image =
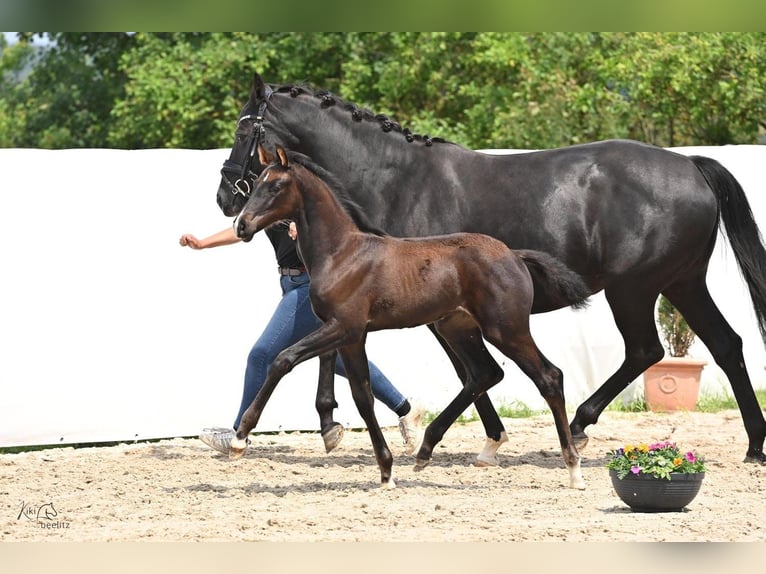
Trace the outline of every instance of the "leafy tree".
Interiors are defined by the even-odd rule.
[[[23,147],[59,148],[64,147],[99,147],[105,144],[109,115],[115,101],[121,97],[124,78],[117,65],[121,53],[129,49],[132,44],[132,35],[120,33],[49,33],[49,45],[36,49],[37,59],[31,72],[20,81],[5,89],[3,95],[5,113],[16,129],[2,135],[8,144]],[[29,48],[40,35],[25,33],[20,36],[19,45]]]
[[[756,142],[764,127],[766,112],[766,36],[762,33],[368,33],[55,33],[45,48],[33,49],[40,35],[24,32],[19,44],[9,47],[0,44],[0,145],[47,147],[225,147],[230,145],[234,118],[247,95],[253,71],[258,71],[270,82],[306,82],[392,118],[416,132],[446,138],[473,148],[548,148],[614,137],[629,137],[667,146]],[[36,62],[29,74],[20,73],[31,62]]]
[[[236,115],[248,92],[253,72],[257,70],[276,83],[280,77],[295,80],[309,73],[312,80],[331,87],[338,86],[344,34],[263,34],[241,33],[185,34],[161,35],[142,33],[136,35],[136,47],[122,56],[120,65],[127,78],[125,98],[115,105],[109,139],[111,145],[123,147],[222,147],[230,145]]]
[[[676,33],[660,34],[638,33],[615,35],[612,40],[610,57],[603,62],[605,72],[629,100],[630,105],[625,111],[625,121],[631,137],[665,146],[696,145],[720,145],[736,143],[755,143],[766,118],[766,70],[765,35],[761,33]]]
[[[34,57],[34,51],[25,43],[16,43],[10,47],[4,35],[0,35],[0,147],[11,147],[16,144],[10,135],[24,129],[25,117],[16,113],[11,103],[15,88],[21,81],[25,72],[32,64]]]

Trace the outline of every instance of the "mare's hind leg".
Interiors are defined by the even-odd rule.
[[[708,348],[716,362],[725,373],[729,380],[740,410],[749,441],[745,462],[755,462],[766,464],[766,456],[762,450],[766,437],[766,422],[756,397],[746,368],[742,351],[742,341],[724,318],[710,296],[703,276],[683,283],[676,284],[663,291],[671,303],[678,308],[694,332]]]
[[[487,368],[485,372],[476,376],[490,379],[495,376],[499,367],[484,346],[480,333],[471,319],[462,334],[453,336],[448,344],[433,324],[428,325],[449,358],[462,384],[465,385],[467,380],[466,369],[456,353],[452,350],[451,346],[458,349],[465,346],[466,350],[461,352],[464,355],[470,352],[468,348],[477,347],[471,354],[476,354],[475,369]],[[503,443],[508,442],[508,438],[503,425],[488,395],[485,393],[476,398],[474,405],[485,430],[486,439],[484,448],[477,456],[475,465],[480,466],[497,466],[499,462],[496,452]]]
[[[374,401],[369,379],[369,366],[363,342],[339,349],[341,354],[348,377],[353,398],[358,410],[368,429],[376,458],[381,474],[381,488],[386,489],[396,488],[392,476],[392,470],[393,458],[374,413]]]
[[[625,284],[608,287],[605,294],[614,316],[615,322],[623,338],[625,346],[625,360],[614,374],[585,401],[579,406],[570,425],[571,433],[578,448],[582,450],[587,444],[588,438],[584,431],[587,426],[596,423],[601,413],[613,399],[647,368],[661,359],[664,352],[658,337],[654,316],[654,305],[658,293],[639,294]]]
[[[333,419],[333,410],[339,406],[335,399],[334,387],[335,379],[334,374],[337,352],[332,352],[319,357],[319,369],[318,384],[315,407],[319,415],[321,433],[327,454],[340,444],[344,433],[344,427]]]
[[[487,403],[502,429],[502,425],[485,392],[503,378],[504,372],[485,347],[481,334],[474,320],[467,313],[459,312],[447,316],[435,325],[436,332],[444,339],[446,345],[454,354],[453,362],[460,366],[463,376],[463,389],[451,403],[429,424],[424,433],[423,441],[416,457],[416,469],[422,468],[429,463],[434,448],[441,440],[448,429],[466,408],[473,402],[478,406],[483,399],[487,397]],[[496,452],[500,445],[508,440],[506,434],[503,430],[496,440],[489,435],[484,449],[477,457],[477,466],[494,466],[498,464]]]

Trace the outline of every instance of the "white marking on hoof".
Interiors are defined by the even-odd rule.
[[[568,468],[570,475],[570,488],[580,490],[586,490],[586,485],[581,472],[580,462],[579,459],[577,463],[574,467]]]
[[[384,490],[388,490],[395,489],[396,485],[392,477],[388,482],[382,482],[381,485],[381,489]]]
[[[475,466],[480,467],[490,467],[499,466],[499,459],[496,453],[501,445],[509,441],[509,440],[505,431],[500,434],[500,439],[496,441],[489,437],[486,438],[485,445],[481,453],[480,452],[476,459]]]
[[[229,458],[232,460],[241,458],[244,454],[247,448],[247,443],[246,439],[238,439],[235,435],[231,441],[229,451]]]

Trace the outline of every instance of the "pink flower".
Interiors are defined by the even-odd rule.
[[[639,474],[640,470],[641,472],[641,467],[639,466],[632,466],[631,468],[631,472],[634,474]]]
[[[688,462],[693,463],[696,461],[696,458],[693,452],[692,453],[691,451],[686,453],[685,457]]]

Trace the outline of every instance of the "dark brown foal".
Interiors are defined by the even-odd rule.
[[[528,264],[547,274],[570,304],[583,304],[588,292],[579,277],[546,254],[528,251],[514,252],[498,240],[485,235],[464,233],[419,239],[401,239],[363,231],[364,216],[358,212],[353,219],[349,209],[327,184],[333,177],[305,157],[277,147],[276,158],[259,145],[259,160],[266,165],[250,198],[234,224],[238,235],[245,241],[273,222],[289,218],[297,223],[300,252],[311,278],[310,297],[315,313],[324,323],[320,328],[281,353],[272,364],[263,387],[243,416],[230,452],[234,459],[244,454],[247,434],[255,427],[266,402],[280,379],[300,362],[338,348],[345,365],[355,403],[368,428],[381,474],[382,487],[392,488],[392,458],[374,414],[365,347],[366,334],[371,331],[433,324],[462,362],[469,379],[458,395],[427,429],[415,465],[423,467],[448,428],[475,399],[503,378],[499,366],[489,379],[485,375],[487,368],[479,368],[475,357],[484,356],[483,337],[511,359],[531,378],[551,408],[572,488],[584,489],[579,456],[572,440],[566,414],[561,371],[543,356],[530,335],[529,320],[533,298],[533,287]]]

